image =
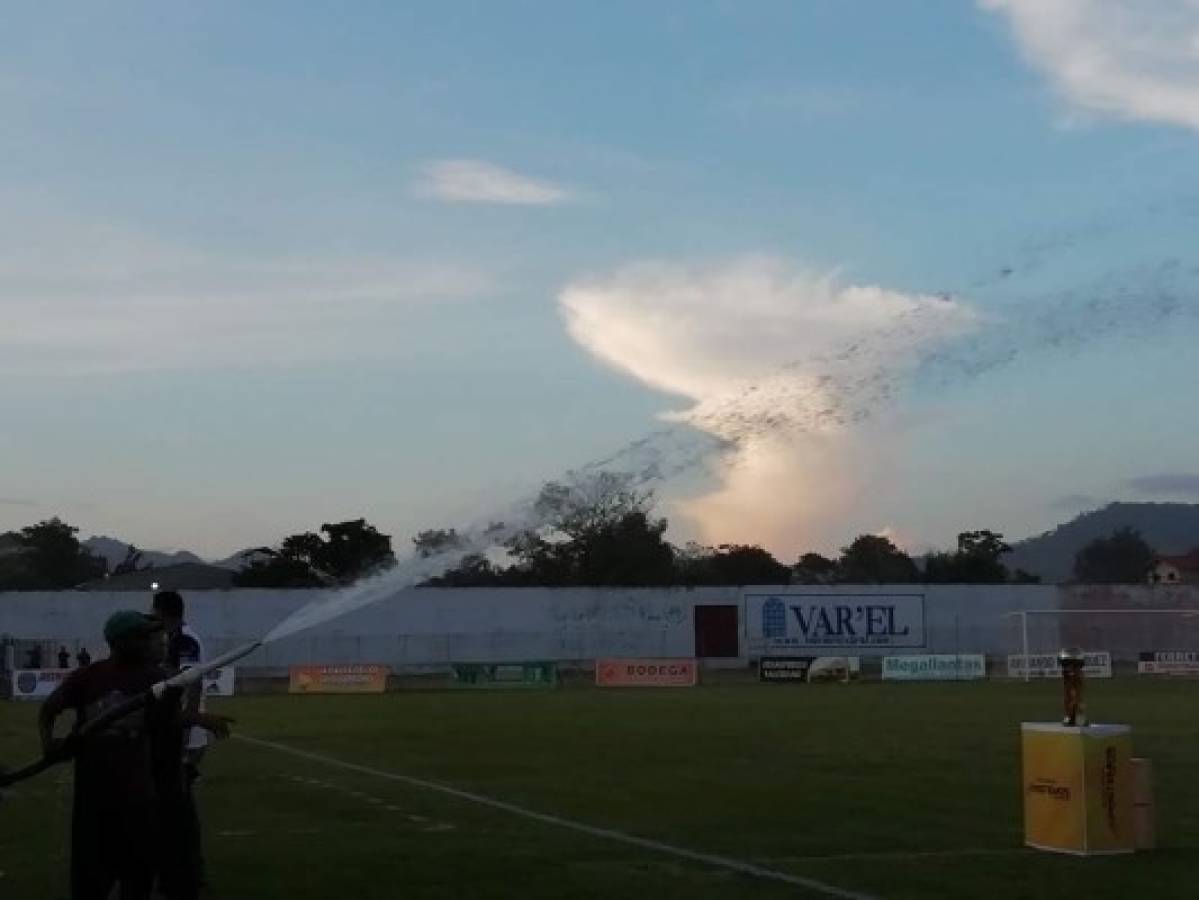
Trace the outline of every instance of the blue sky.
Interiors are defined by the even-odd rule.
[[[1089,499],[1197,499],[1134,490],[1131,479],[1194,472],[1199,439],[1186,403],[1196,329],[1192,236],[1199,204],[1199,12],[1182,0],[1131,10],[1113,0],[989,0],[985,2],[688,2],[672,3],[95,4],[7,7],[0,25],[0,424],[0,529],[52,515],[150,547],[185,546],[214,556],[343,517],[365,515],[403,542],[418,528],[453,524],[657,428],[665,411],[719,434],[702,411],[797,360],[801,384],[822,374],[816,362],[865,337],[884,348],[837,377],[891,384],[893,401],[870,400],[867,424],[814,428],[799,415],[787,433],[744,441],[732,459],[714,460],[703,484],[660,491],[680,537],[764,542],[789,558],[812,546],[831,550],[860,530],[888,530],[913,549],[949,541],[960,527],[997,527],[1017,537],[1061,521]],[[917,340],[896,329],[908,312],[928,323]]]

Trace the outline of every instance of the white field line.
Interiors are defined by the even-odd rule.
[[[331,790],[364,802],[376,807],[382,807],[391,812],[404,812],[401,808],[393,805],[389,805],[381,798],[375,797],[356,790],[345,788],[321,780],[294,776],[282,776],[293,783],[321,790]],[[451,824],[442,822],[435,822],[425,817],[417,815],[407,815],[410,821],[425,825],[421,830],[427,832],[432,831],[441,832],[452,831],[456,827]],[[292,830],[292,834],[302,833]]]
[[[1031,851],[1025,847],[1010,847],[1008,848],[973,848],[914,851],[887,851],[801,856],[772,857],[770,861],[776,863],[807,863],[888,860],[900,861],[943,857],[1028,855]]]
[[[235,736],[241,741],[323,764],[424,789],[509,813],[516,816],[610,841],[617,842],[762,879],[788,884],[841,900],[878,900],[870,895],[841,888],[821,881],[766,868],[733,858],[709,854],[638,836],[528,809],[507,802],[424,779],[369,767],[266,740],[241,735]]]

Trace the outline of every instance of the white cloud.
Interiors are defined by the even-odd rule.
[[[983,7],[1007,16],[1026,59],[1049,76],[1056,89],[1073,108],[1092,114],[1172,124],[1199,130],[1199,2],[1195,0],[979,0]]]
[[[0,229],[0,375],[69,374],[284,364],[389,352],[404,333],[404,322],[414,305],[476,295],[491,287],[485,275],[463,265],[372,257],[286,258],[240,257],[174,245],[140,232],[66,219],[38,222],[27,219]]]
[[[709,540],[760,540],[790,553],[804,540],[824,544],[835,540],[859,497],[890,468],[892,431],[880,417],[902,389],[903,378],[929,350],[975,327],[975,313],[956,301],[938,296],[907,294],[879,287],[844,285],[835,276],[813,274],[776,259],[751,258],[720,265],[691,267],[654,263],[632,266],[607,277],[567,285],[559,298],[570,335],[599,359],[651,386],[688,398],[689,406],[668,416],[732,444],[735,450],[718,465],[721,489],[684,505]]]
[[[572,201],[573,193],[566,188],[548,181],[532,178],[484,161],[463,159],[450,159],[431,163],[425,167],[416,188],[419,195],[453,203],[548,206],[560,205]]]

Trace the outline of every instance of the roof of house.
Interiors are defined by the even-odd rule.
[[[1183,555],[1165,556],[1157,556],[1157,563],[1170,565],[1181,570],[1199,570],[1199,548]]]
[[[221,590],[231,588],[235,572],[229,569],[200,563],[183,563],[174,565],[150,568],[126,574],[108,576],[79,585],[79,590],[104,591],[198,590]]]

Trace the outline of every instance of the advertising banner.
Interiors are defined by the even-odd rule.
[[[1029,657],[1029,664],[1028,678],[1061,678],[1061,668],[1056,654],[1036,654]],[[1112,678],[1111,655],[1106,650],[1095,652],[1086,652],[1083,673],[1086,677]],[[1020,655],[1009,655],[1007,663],[1008,676],[1012,678],[1025,678],[1024,656]]]
[[[759,661],[759,680],[763,683],[799,683],[844,682],[858,679],[860,675],[860,657],[807,657],[789,656],[787,657],[762,657]]]
[[[1138,674],[1175,675],[1199,675],[1199,652],[1187,651],[1160,651],[1158,652],[1143,652],[1139,654],[1138,669]]]
[[[557,664],[550,662],[526,662],[511,664],[456,664],[452,666],[451,687],[466,689],[541,688],[555,688],[558,683]]]
[[[935,655],[888,656],[883,659],[882,679],[894,681],[952,681],[986,679],[986,660],[983,654],[945,654]]]
[[[203,693],[207,696],[233,696],[235,692],[235,669],[231,667],[225,667],[206,674],[202,679]]]
[[[687,687],[696,686],[698,679],[698,665],[696,659],[598,659],[596,663],[596,685],[603,687]]]
[[[373,664],[347,664],[343,665],[317,665],[293,666],[290,670],[289,693],[323,693],[328,694],[351,693],[384,693],[390,671],[388,666]]]
[[[750,645],[767,653],[780,655],[786,651],[828,647],[895,648],[919,648],[925,646],[925,599],[923,594],[823,594],[780,592],[768,593],[748,591],[744,594],[746,630]]]
[[[40,701],[48,697],[61,682],[73,671],[69,669],[20,669],[12,672],[12,698],[22,700],[33,700]]]

